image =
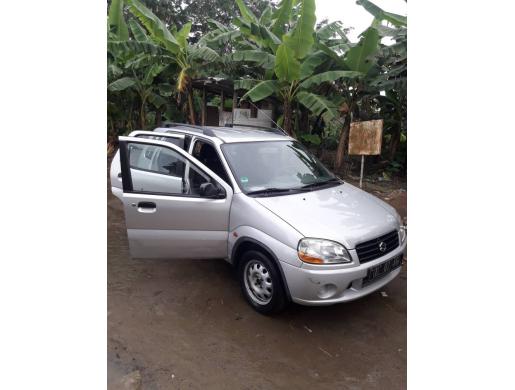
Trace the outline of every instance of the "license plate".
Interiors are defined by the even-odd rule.
[[[399,268],[402,264],[403,255],[401,255],[386,261],[368,269],[367,274],[365,278],[363,278],[362,286],[368,285],[385,276],[390,272],[397,268]]]

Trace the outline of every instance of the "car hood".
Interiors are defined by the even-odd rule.
[[[353,249],[358,244],[399,228],[398,214],[390,205],[360,189],[349,184],[345,183],[334,187],[290,195],[254,198],[256,201],[291,225],[300,233],[306,237],[321,238],[332,240],[343,244],[349,249]]]

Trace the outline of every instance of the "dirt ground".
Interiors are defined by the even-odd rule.
[[[313,389],[406,389],[406,264],[399,277],[380,290],[358,301],[327,307],[307,307],[292,305],[283,314],[268,317],[258,314],[244,301],[230,265],[222,260],[177,261],[137,260],[130,259],[121,203],[108,191],[108,237],[107,260],[108,281],[107,344],[108,389]],[[406,217],[406,192],[366,183],[369,191],[381,197],[397,208],[402,217]]]

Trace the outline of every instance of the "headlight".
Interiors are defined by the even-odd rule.
[[[407,227],[401,225],[399,231],[399,237],[401,245],[405,242],[407,235]]]
[[[298,248],[298,255],[301,260],[307,263],[318,264],[326,264],[349,263],[352,261],[350,254],[344,246],[338,243],[329,240],[310,238],[306,238],[299,241]]]

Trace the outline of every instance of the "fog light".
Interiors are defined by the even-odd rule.
[[[320,288],[318,293],[318,297],[322,299],[327,299],[332,297],[336,294],[337,290],[337,286],[333,284],[325,284]]]

